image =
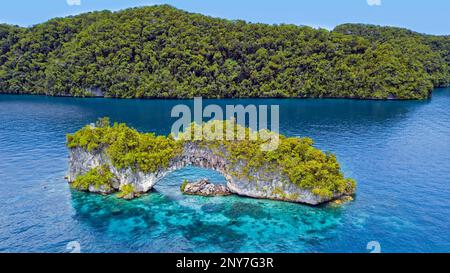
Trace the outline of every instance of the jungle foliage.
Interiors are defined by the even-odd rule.
[[[450,36],[441,36],[424,34],[412,31],[404,28],[381,26],[361,24],[343,24],[335,28],[334,31],[343,34],[360,36],[374,43],[382,43],[390,41],[399,41],[400,43],[405,39],[413,39],[417,43],[428,45],[433,51],[441,55],[441,56],[447,63],[450,67]]]
[[[225,121],[213,120],[201,125],[193,123],[179,139],[195,141],[200,145],[207,147],[218,155],[226,158],[229,162],[234,175],[253,181],[255,172],[281,172],[293,183],[303,189],[311,190],[314,194],[330,198],[335,194],[353,194],[357,185],[353,179],[345,178],[337,161],[336,156],[330,153],[325,153],[314,147],[312,139],[308,138],[288,137],[265,130],[257,132],[241,126],[230,120]],[[196,140],[195,133],[201,127],[202,135],[201,140]],[[225,138],[227,131],[231,131],[234,136],[233,141]],[[272,149],[262,149],[263,145],[272,145]]]
[[[133,195],[135,191],[133,184],[125,184],[120,187],[120,190],[118,194],[117,195],[118,198],[122,198],[126,197],[130,195]]]
[[[116,12],[102,11],[55,19],[27,28],[0,24],[0,92],[79,96],[103,95],[107,97],[130,98],[190,98],[197,96],[212,98],[255,97],[325,97],[422,99],[428,98],[433,87],[448,85],[449,79],[449,39],[445,37],[418,39],[408,34],[398,38],[374,39],[367,35],[345,31],[330,31],[303,26],[258,24],[220,19],[182,11],[166,5],[148,7],[132,8]]]
[[[140,170],[144,172],[155,172],[160,168],[168,167],[170,159],[180,154],[182,150],[181,143],[175,141],[172,137],[158,136],[152,133],[140,133],[124,124],[120,124],[116,123],[111,127],[107,118],[104,118],[99,120],[95,126],[88,125],[75,133],[67,135],[67,147],[72,148],[80,147],[94,153],[105,151],[111,160],[113,165],[119,169],[130,167],[134,170]]]
[[[73,188],[84,191],[88,191],[90,186],[94,186],[97,191],[101,189],[106,192],[112,191],[112,184],[114,177],[108,166],[100,166],[90,170],[86,173],[82,175],[76,177],[75,181],[71,185]]]
[[[131,167],[132,169],[152,172],[169,167],[170,160],[182,155],[183,146],[186,142],[195,143],[201,147],[210,148],[214,153],[227,159],[230,164],[227,168],[235,175],[252,181],[252,173],[262,171],[275,172],[281,171],[291,182],[304,189],[309,189],[315,194],[322,196],[330,197],[334,194],[343,193],[352,194],[356,186],[355,181],[344,177],[336,158],[333,154],[323,152],[313,147],[313,141],[308,138],[285,137],[268,131],[256,132],[239,126],[233,121],[220,121],[216,120],[200,125],[193,124],[176,140],[171,136],[157,136],[147,133],[140,133],[124,124],[115,124],[110,127],[108,119],[104,118],[99,120],[95,126],[87,126],[73,134],[67,136],[67,144],[70,149],[80,147],[92,152],[106,152],[115,167],[119,169]],[[83,177],[77,179],[76,185],[88,185],[86,181],[92,182],[90,178],[98,175],[99,170],[94,170]],[[269,142],[268,136],[274,136],[278,136],[279,143],[272,149],[265,151],[260,146]],[[227,130],[233,131],[235,138],[228,141],[221,136],[226,136]],[[196,127],[202,129],[202,136],[196,140],[195,133]],[[236,138],[240,132],[244,132],[244,137],[240,139]],[[250,137],[251,134],[257,134],[257,137]]]

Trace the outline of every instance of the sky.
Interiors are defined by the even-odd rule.
[[[450,1],[446,0],[166,0],[51,0],[9,0],[1,2],[0,9],[0,23],[16,24],[23,26],[29,26],[46,21],[51,18],[77,14],[89,11],[106,9],[114,11],[130,7],[166,4],[191,12],[201,13],[207,15],[230,19],[241,19],[246,21],[273,24],[283,23],[310,26],[331,29],[342,23],[366,23],[402,27],[429,34],[450,35],[450,22],[448,15],[450,11]]]

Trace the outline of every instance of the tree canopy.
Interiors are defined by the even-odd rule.
[[[402,28],[360,24],[343,24],[335,28],[334,32],[343,34],[360,36],[368,40],[373,44],[392,43],[396,43],[401,46],[412,45],[417,49],[416,53],[418,58],[424,65],[426,70],[433,75],[434,84],[438,86],[444,86],[449,84],[449,76],[448,69],[450,69],[450,36],[440,36],[423,34]],[[447,63],[446,72],[441,60],[443,60]],[[429,51],[430,48],[432,52]]]
[[[120,98],[190,98],[197,96],[208,98],[259,97],[337,97],[383,99],[389,98],[408,99],[424,99],[429,97],[434,87],[445,86],[449,84],[450,42],[449,37],[425,36],[404,30],[400,36],[395,30],[380,30],[375,33],[369,28],[362,26],[356,31],[355,26],[345,25],[331,31],[303,26],[258,24],[214,18],[182,11],[166,5],[126,9],[116,12],[104,11],[87,13],[63,18],[56,18],[29,28],[6,25],[0,25],[0,92],[54,95],[89,96],[94,94]]]
[[[108,118],[98,120],[96,126],[89,125],[72,134],[67,134],[67,145],[70,149],[81,148],[93,153],[105,153],[110,159],[113,166],[118,169],[124,169],[129,168],[151,173],[170,167],[170,161],[183,156],[183,145],[194,143],[200,147],[208,149],[213,153],[226,159],[229,164],[225,168],[234,176],[252,181],[256,179],[250,175],[251,171],[280,172],[288,178],[286,182],[295,184],[300,188],[309,190],[316,195],[330,198],[335,194],[354,194],[357,183],[352,179],[345,178],[335,155],[323,152],[313,146],[313,141],[308,138],[285,137],[279,134],[279,145],[274,150],[264,151],[260,146],[268,141],[264,138],[251,139],[250,134],[256,133],[247,128],[241,127],[233,121],[223,121],[213,120],[201,125],[191,124],[179,139],[175,140],[172,136],[156,136],[151,133],[141,133],[126,125],[116,123],[111,127]],[[77,188],[86,189],[91,185],[98,187],[102,185],[108,185],[110,178],[106,168],[94,170],[83,176],[77,177],[75,184]],[[223,130],[221,136],[225,136],[227,130],[234,131],[233,135],[237,137],[242,128],[244,139],[227,140],[223,138],[215,139],[219,130]],[[196,127],[203,131],[202,137],[197,140],[193,139]],[[94,179],[100,175],[104,175],[105,179],[101,180],[101,184],[93,184]],[[272,131],[265,134],[274,134]],[[191,138],[185,139],[190,134]]]

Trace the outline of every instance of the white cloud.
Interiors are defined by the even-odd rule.
[[[367,0],[367,4],[370,6],[381,6],[382,2],[382,0]]]
[[[81,5],[81,0],[66,0],[67,4],[71,6],[77,5],[77,6]]]

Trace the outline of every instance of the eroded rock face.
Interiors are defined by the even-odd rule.
[[[180,156],[171,160],[168,168],[161,169],[154,173],[145,173],[141,171],[134,171],[130,168],[122,169],[117,169],[112,165],[110,160],[106,154],[102,152],[91,153],[81,148],[70,149],[69,172],[67,177],[69,182],[73,182],[78,175],[84,174],[93,168],[103,165],[107,165],[116,178],[112,188],[117,190],[123,185],[128,184],[132,184],[136,193],[145,193],[152,189],[157,182],[166,175],[171,172],[185,167],[189,165],[210,169],[220,172],[225,178],[227,182],[227,189],[232,193],[244,196],[309,204],[310,205],[316,205],[345,196],[345,194],[337,194],[330,198],[326,198],[313,194],[310,190],[302,189],[296,185],[290,182],[288,178],[280,171],[269,170],[265,168],[253,170],[245,177],[241,177],[235,174],[240,173],[240,170],[246,166],[247,162],[239,162],[236,164],[232,164],[224,157],[218,155],[225,151],[212,150],[212,148],[200,146],[194,143],[186,143]]]
[[[102,185],[100,187],[96,187],[92,185],[90,185],[88,189],[89,192],[96,193],[104,195],[107,195],[112,193],[116,190],[114,188],[106,187]]]
[[[69,165],[69,172],[67,176],[69,183],[73,182],[78,175],[82,175],[94,168],[105,165],[110,167],[110,171],[114,174],[115,178],[113,181],[112,187],[117,190],[122,186],[128,184],[132,184],[136,192],[141,193],[147,192],[152,189],[156,182],[167,174],[173,170],[170,169],[162,170],[155,173],[145,173],[141,171],[135,171],[130,168],[122,169],[118,169],[113,166],[108,156],[101,152],[92,153],[80,148],[75,148],[70,150]]]
[[[182,192],[185,194],[191,195],[210,196],[225,196],[230,195],[232,194],[228,188],[225,185],[217,184],[210,183],[207,179],[202,179],[196,182],[188,183],[182,188]]]

